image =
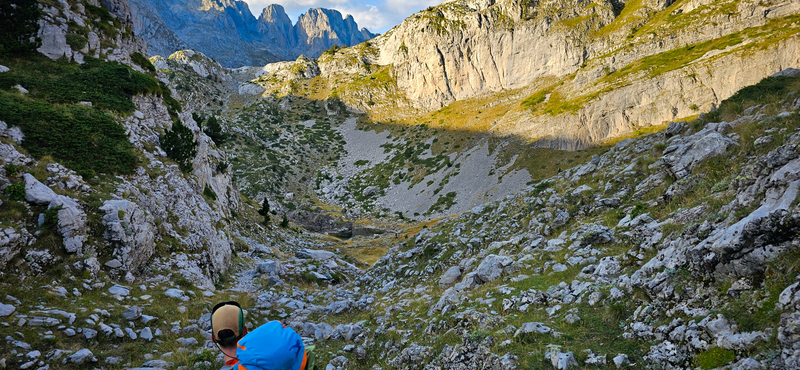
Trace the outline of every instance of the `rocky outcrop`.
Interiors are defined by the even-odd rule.
[[[120,261],[126,271],[134,271],[148,261],[155,251],[155,232],[156,228],[152,216],[139,208],[137,204],[126,200],[108,200],[99,208],[106,213],[103,217],[103,222],[106,227],[105,238],[117,245],[114,251],[113,256]]]
[[[83,4],[76,4],[72,7],[67,1],[52,3],[55,5],[45,6],[42,10],[43,16],[39,22],[40,27],[38,36],[42,39],[42,45],[38,48],[39,52],[54,60],[64,57],[82,64],[85,56],[99,58],[102,54],[110,60],[114,60],[131,65],[130,55],[137,52],[146,55],[147,49],[145,42],[128,31],[133,27],[130,5],[127,0],[104,0],[99,3],[95,1],[87,3],[93,6],[99,6],[108,11],[114,21],[101,21],[93,17]],[[77,50],[73,50],[72,46],[79,46],[67,42],[67,33],[83,38],[83,45]],[[86,30],[85,34],[78,33],[69,24],[73,24]],[[111,22],[112,28],[106,24],[100,25],[99,22]]]
[[[257,20],[245,2],[233,0],[216,1],[184,0],[155,1],[151,0],[131,0],[134,27],[137,34],[147,41],[150,55],[167,56],[178,50],[191,49],[202,52],[227,67],[256,66],[283,60],[293,60],[301,55],[316,57],[333,45],[352,46],[375,36],[365,29],[359,30],[351,15],[345,18],[338,11],[318,8],[308,10],[294,26],[281,5],[267,6]],[[213,32],[213,39],[207,36]]]

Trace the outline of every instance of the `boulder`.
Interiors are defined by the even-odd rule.
[[[0,317],[3,317],[11,315],[16,309],[16,307],[12,305],[0,304]]]
[[[112,199],[105,202],[100,208],[105,214],[102,219],[106,229],[104,236],[115,246],[114,255],[121,263],[125,270],[134,270],[148,261],[155,251],[155,224],[152,216],[143,210],[135,203],[125,200]]]
[[[446,270],[445,272],[440,278],[438,284],[440,288],[445,289],[453,284],[461,278],[461,269],[457,266],[453,266]]]
[[[543,334],[548,334],[552,332],[552,329],[540,322],[526,322],[528,323],[523,323],[521,327],[515,332],[514,337],[516,337],[522,334],[534,333]]]
[[[679,180],[688,177],[692,170],[705,160],[725,153],[728,147],[738,144],[716,131],[705,129],[696,134],[673,141],[673,144],[665,149],[662,159],[668,170]]]
[[[78,365],[82,365],[91,362],[97,362],[97,359],[89,349],[81,349],[68,357],[68,362]]]
[[[511,265],[514,261],[513,259],[507,256],[501,256],[492,254],[485,257],[475,270],[477,279],[484,283],[496,280],[502,276],[505,267]]]
[[[554,368],[560,370],[564,370],[568,369],[572,366],[577,366],[578,364],[575,358],[574,353],[570,351],[566,352],[561,352],[561,346],[555,345],[547,345],[545,353],[545,359],[549,360]]]
[[[271,260],[264,260],[266,261],[257,265],[256,272],[261,273],[259,274],[273,275],[277,276],[282,274],[283,270],[281,263],[279,261]]]
[[[41,45],[37,50],[52,60],[56,60],[65,56],[69,59],[71,58],[73,53],[71,49],[67,44],[65,29],[57,25],[49,24],[45,24],[39,31],[39,36],[42,41]]]
[[[39,181],[32,175],[27,173],[23,175],[25,183],[25,200],[36,205],[49,205],[58,195],[51,189]]]
[[[129,321],[133,321],[142,317],[142,309],[138,306],[132,306],[122,313],[123,318]]]

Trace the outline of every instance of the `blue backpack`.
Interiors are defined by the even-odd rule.
[[[233,367],[238,370],[302,370],[306,364],[305,347],[300,336],[293,330],[276,321],[272,321],[263,325],[244,336],[238,343],[236,355],[239,361],[238,367]]]

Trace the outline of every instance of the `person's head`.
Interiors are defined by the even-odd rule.
[[[212,310],[211,322],[212,330],[212,342],[219,344],[220,347],[228,349],[236,347],[236,343],[248,332],[244,322],[244,314],[240,305],[236,302],[232,301],[218,303]]]

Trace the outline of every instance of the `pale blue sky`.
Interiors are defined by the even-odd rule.
[[[372,33],[382,33],[401,22],[408,16],[432,5],[439,5],[444,0],[244,0],[249,6],[254,16],[258,17],[266,6],[272,4],[279,4],[283,6],[294,24],[296,23],[298,16],[310,8],[320,7],[339,10],[344,16],[351,14],[360,27],[367,27]]]

